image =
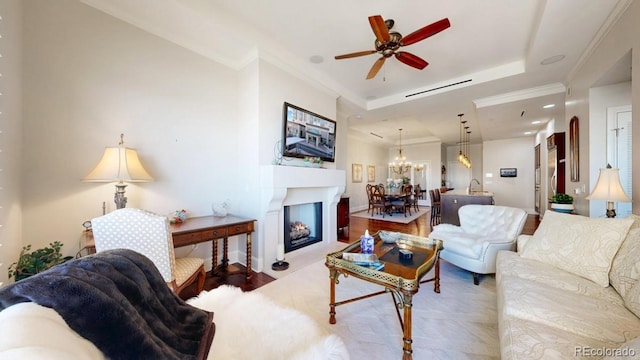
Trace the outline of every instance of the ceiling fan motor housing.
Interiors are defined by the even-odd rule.
[[[389,32],[390,40],[385,42],[382,42],[377,39],[375,41],[375,46],[376,50],[386,57],[393,55],[393,52],[400,48],[400,42],[403,36],[399,33],[394,31]]]

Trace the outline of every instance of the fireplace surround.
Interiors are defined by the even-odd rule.
[[[264,214],[260,228],[263,247],[261,253],[261,263],[264,264],[263,271],[272,276],[279,277],[284,275],[271,269],[270,265],[275,261],[279,244],[284,245],[284,206],[322,202],[322,241],[286,253],[286,259],[291,265],[288,271],[292,271],[305,265],[302,260],[296,262],[296,258],[317,252],[320,257],[322,253],[326,254],[327,247],[337,242],[337,204],[345,190],[346,182],[346,174],[344,170],[300,167],[294,166],[267,165],[261,167],[262,207]]]

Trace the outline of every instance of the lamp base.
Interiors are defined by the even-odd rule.
[[[125,195],[125,189],[127,185],[123,183],[119,183],[115,185],[116,189],[116,191],[114,195],[114,200],[117,209],[125,208],[127,203],[127,198]]]
[[[288,269],[289,267],[289,263],[283,260],[279,261],[276,261],[276,262],[272,264],[272,270],[277,271],[283,271]]]
[[[616,217],[616,213],[613,202],[607,202],[607,209],[606,214],[607,218],[614,218]]]

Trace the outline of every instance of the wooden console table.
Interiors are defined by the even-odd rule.
[[[170,225],[174,247],[179,247],[211,241],[213,242],[212,249],[212,273],[216,273],[219,268],[227,269],[229,260],[228,257],[228,237],[237,235],[246,234],[246,265],[245,280],[248,281],[251,277],[251,271],[252,243],[251,239],[254,228],[255,219],[247,219],[229,215],[224,217],[205,216],[201,217],[189,218],[182,223]],[[95,244],[91,230],[85,233],[85,244],[84,248],[91,252],[95,252]],[[218,253],[218,240],[223,238],[223,257],[220,266],[217,265]]]

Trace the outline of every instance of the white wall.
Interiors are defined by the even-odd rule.
[[[535,181],[534,164],[534,137],[523,137],[505,140],[487,141],[483,142],[483,174],[482,181],[484,185],[484,190],[494,192],[494,200],[496,205],[500,205],[521,208],[530,213],[535,213],[534,192]],[[517,168],[517,177],[500,177],[500,168]]]
[[[459,146],[451,146],[447,147],[446,162],[447,170],[446,179],[451,185],[452,188],[464,190],[469,185],[469,181],[474,178],[480,181],[482,187],[484,187],[483,164],[484,158],[483,153],[484,151],[483,144],[470,144],[468,148],[467,155],[472,162],[470,179],[456,179],[453,171],[449,171],[449,167],[447,164],[451,162],[457,163],[457,157],[460,151]]]
[[[631,78],[637,81],[632,80],[631,91],[632,95],[631,104],[633,109],[632,120],[635,125],[640,123],[640,94],[640,65],[640,36],[640,28],[637,23],[640,16],[640,2],[633,0],[625,12],[602,40],[598,44],[579,69],[570,75],[568,86],[571,90],[571,95],[566,98],[566,114],[567,122],[574,115],[580,119],[580,139],[592,139],[591,128],[591,119],[589,94],[590,90],[599,79],[611,69],[613,65],[631,50],[632,56]],[[603,166],[597,161],[591,161],[590,154],[601,152],[606,152],[606,148],[597,149],[591,147],[598,145],[580,141],[580,173],[593,173],[592,168]],[[633,146],[633,179],[640,179],[640,150],[640,146]],[[632,195],[633,201],[632,208],[633,214],[640,214],[640,186],[634,186]],[[584,198],[579,198],[577,202],[578,209],[581,213],[589,208]],[[633,126],[633,143],[637,144],[640,138],[640,126]],[[591,189],[595,184],[596,179],[591,175],[586,188]]]
[[[590,146],[589,156],[590,160],[590,167],[582,166],[581,182],[587,183],[592,186],[586,190],[588,191],[580,196],[574,196],[574,199],[585,200],[577,202],[582,206],[577,210],[590,214],[594,217],[601,217],[605,216],[606,210],[606,202],[602,201],[587,201],[584,197],[590,193],[597,181],[599,174],[599,169],[604,168],[607,164],[607,109],[611,107],[617,107],[631,104],[632,99],[631,88],[631,81],[618,84],[592,88],[590,91],[589,102],[590,100],[589,115],[590,119],[589,126],[589,137],[588,142]],[[590,205],[588,211],[581,208],[586,205]]]
[[[363,141],[357,136],[348,136],[348,140],[349,144],[347,154],[347,163],[346,174],[347,174],[345,194],[350,197],[349,202],[351,212],[367,209],[368,205],[368,201],[366,193],[367,177],[367,166],[371,165],[375,166],[375,181],[371,184],[385,183],[387,178],[388,156],[388,147],[370,142]],[[363,169],[363,178],[361,183],[356,183],[352,182],[352,168],[351,164],[361,164]]]
[[[143,163],[155,181],[143,184],[131,184],[127,187],[128,207],[140,207],[166,215],[178,209],[186,209],[190,216],[210,215],[212,203],[230,199],[232,214],[258,219],[253,248],[254,259],[261,258],[259,166],[272,163],[275,143],[282,138],[282,103],[287,101],[332,119],[336,117],[336,95],[316,87],[288,73],[280,67],[257,57],[241,70],[236,71],[153,35],[76,1],[52,2],[24,1],[25,36],[24,89],[24,158],[21,178],[24,184],[23,215],[25,222],[36,226],[25,226],[22,238],[16,237],[14,245],[32,244],[36,249],[56,240],[63,242],[65,254],[75,254],[82,239],[82,222],[102,214],[102,202],[107,204],[107,212],[113,210],[113,184],[84,183],[79,180],[97,163],[105,146],[116,146],[121,132],[125,134],[125,145],[137,149]],[[179,256],[191,252],[208,260],[206,266],[210,267],[211,244],[199,244],[196,249],[182,248],[178,250]],[[336,151],[338,159],[344,163],[346,156],[346,122],[338,125],[338,142],[344,146]],[[240,242],[230,241],[230,261],[244,259],[244,236]],[[256,260],[254,270],[260,271],[262,264]],[[336,167],[331,163],[325,163],[325,167]]]
[[[0,83],[0,91],[2,99],[2,106],[0,114],[0,214],[0,286],[8,280],[7,267],[17,260],[22,244],[20,240],[22,236],[22,211],[21,196],[22,190],[20,172],[22,164],[22,88],[21,81],[22,67],[21,44],[23,35],[22,28],[22,10],[20,0],[2,0],[0,4],[0,34],[2,38],[0,42],[0,53],[2,57],[0,64],[0,72],[2,76]],[[36,226],[37,222],[29,225]]]
[[[80,179],[97,163],[105,146],[116,146],[121,132],[125,134],[125,146],[137,148],[143,163],[156,181],[144,184],[130,184],[127,189],[128,207],[142,207],[165,215],[183,207],[191,216],[211,214],[211,202],[229,197],[228,189],[237,187],[238,169],[233,151],[236,146],[238,124],[235,105],[238,99],[237,73],[219,64],[75,1],[54,2],[28,1],[24,3],[24,24],[29,31],[24,33],[24,122],[23,213],[25,225],[23,242],[37,248],[56,240],[65,243],[64,253],[76,254],[84,221],[100,215],[103,200],[107,205],[107,211],[113,210],[113,184],[81,183]],[[211,254],[205,249],[201,249],[201,254]],[[232,211],[241,211],[232,204]]]

